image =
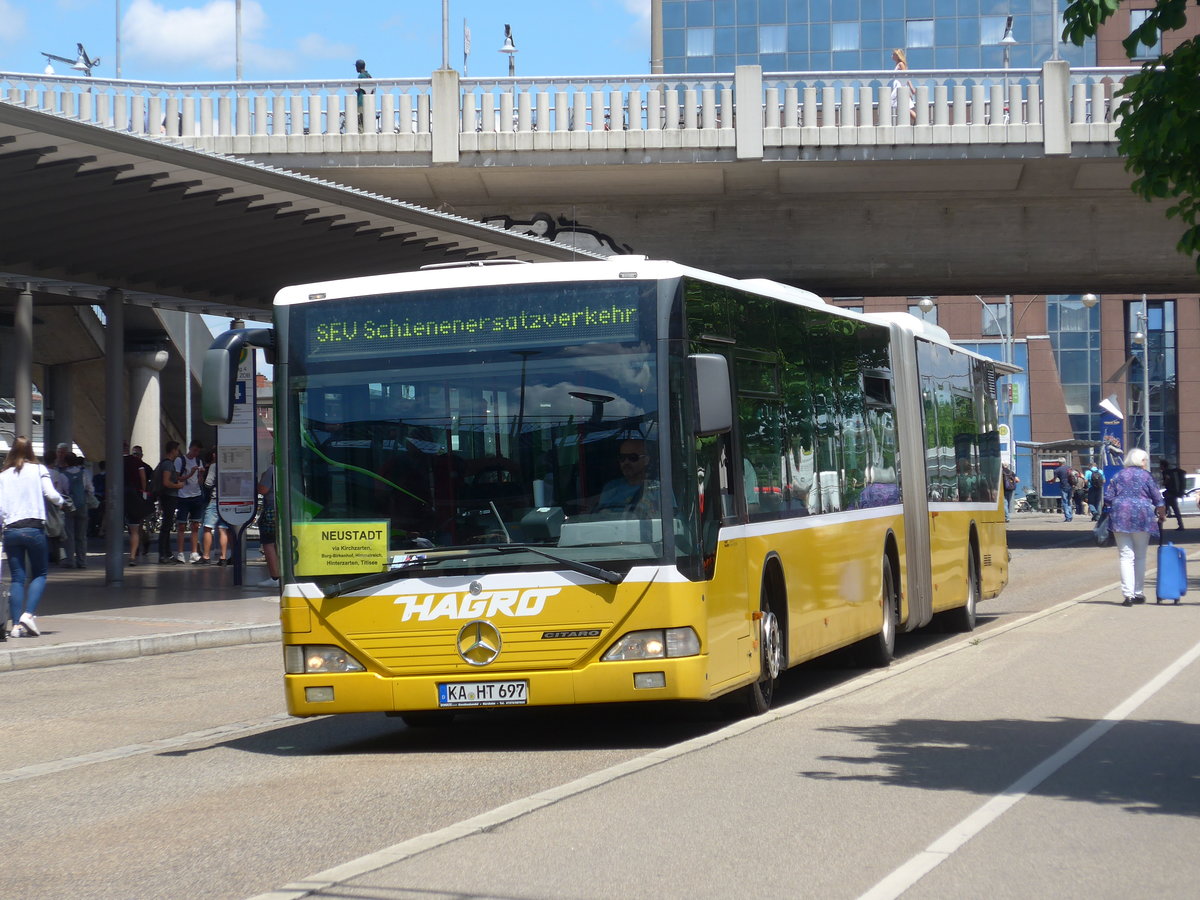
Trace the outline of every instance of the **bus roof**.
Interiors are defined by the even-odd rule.
[[[866,314],[861,318],[883,324],[898,324],[916,336],[944,345],[954,347],[955,350],[992,363],[998,375],[1008,375],[1022,372],[1021,368],[967,349],[952,340],[946,329],[906,312],[895,311]]]
[[[762,279],[740,280],[663,260],[651,260],[644,256],[621,255],[599,260],[585,260],[565,262],[443,265],[417,271],[360,277],[284,287],[275,296],[275,305],[288,305],[369,295],[402,293],[471,286],[561,282],[581,280],[655,280],[691,276],[710,282],[751,291],[798,304],[836,309],[811,292]]]
[[[618,255],[599,260],[527,263],[505,260],[439,265],[415,271],[366,276],[284,287],[276,295],[274,304],[282,306],[354,297],[480,286],[562,282],[584,280],[658,280],[690,276],[708,282],[744,290],[794,304],[823,309],[837,315],[887,325],[898,324],[912,334],[992,362],[1001,374],[1018,373],[1020,369],[967,350],[954,343],[944,329],[905,312],[861,314],[829,304],[817,295],[805,290],[766,279],[736,279],[666,260],[652,260],[642,255]]]

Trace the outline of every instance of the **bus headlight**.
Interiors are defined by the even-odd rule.
[[[660,629],[631,632],[621,637],[602,657],[602,661],[638,660],[692,656],[700,653],[700,643],[697,633],[690,627]]]
[[[329,645],[288,645],[284,647],[285,657],[285,674],[312,674],[358,672],[365,671],[365,667],[343,649]]]

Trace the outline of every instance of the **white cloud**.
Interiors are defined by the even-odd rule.
[[[9,0],[0,0],[0,42],[5,43],[15,42],[25,36],[26,13],[16,8]]]
[[[198,6],[168,9],[154,0],[133,0],[123,19],[123,47],[130,56],[158,68],[163,78],[169,78],[172,70],[203,69],[219,80],[232,78],[236,64],[235,5],[234,0],[211,0]],[[242,10],[242,54],[244,70],[259,73],[257,77],[277,78],[310,69],[309,61],[343,57],[353,59],[355,50],[348,44],[332,41],[320,34],[311,33],[298,39],[293,47],[282,48],[265,43],[271,32],[271,23],[261,4],[255,0],[245,0]]]
[[[145,62],[160,65],[167,69],[195,66],[227,71],[233,67],[236,58],[235,3],[231,0],[210,0],[202,6],[167,9],[152,0],[133,0],[123,18],[122,41],[129,54]],[[242,6],[243,60],[254,59],[256,66],[278,54],[286,59],[287,55],[258,45],[254,39],[265,32],[268,20],[260,3],[250,0]]]
[[[622,0],[622,4],[627,11],[636,17],[638,27],[643,28],[648,32],[649,27],[651,4],[651,0]]]

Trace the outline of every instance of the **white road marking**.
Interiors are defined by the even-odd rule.
[[[1113,590],[1120,583],[1113,583],[993,629],[897,662],[888,668],[872,671],[808,697],[770,711],[760,716],[735,722],[718,730],[587,775],[566,784],[534,794],[433,832],[429,832],[255,896],[249,900],[298,900],[463,838],[478,834],[560,801],[716,744],[839,698],[849,695],[913,669],[1036,621]]]
[[[863,894],[858,900],[892,900],[899,897],[922,878],[1027,795],[1042,782],[1089,747],[1158,692],[1200,656],[1199,642],[1129,697],[1069,743],[1029,771],[940,836],[925,849],[908,860]]]
[[[287,714],[277,714],[255,722],[237,723],[197,731],[144,743],[106,749],[86,754],[22,767],[0,773],[0,785],[64,772],[73,769],[98,763],[114,761],[140,755],[173,749],[193,743],[224,740],[253,733],[267,731],[290,724],[294,724],[295,720]]]

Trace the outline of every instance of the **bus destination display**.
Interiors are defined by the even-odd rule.
[[[306,311],[305,342],[307,358],[314,360],[344,359],[510,346],[558,345],[591,342],[614,342],[635,340],[640,332],[639,298],[630,291],[606,291],[599,295],[571,291],[501,292],[483,302],[477,296],[469,302],[453,291],[430,295],[404,295],[336,302]]]

